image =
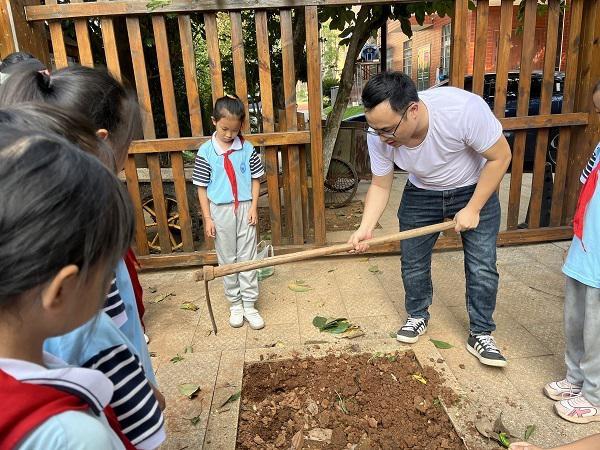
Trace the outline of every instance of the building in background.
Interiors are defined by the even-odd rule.
[[[452,25],[450,17],[440,17],[436,15],[426,16],[423,25],[418,25],[414,17],[411,19],[413,35],[410,39],[403,33],[398,21],[388,21],[387,52],[388,70],[400,70],[410,75],[416,83],[419,90],[423,90],[447,78],[450,70]],[[495,72],[500,22],[500,0],[490,0],[485,72]],[[538,14],[536,23],[535,44],[536,52],[533,62],[533,70],[542,70],[546,37],[547,14]],[[513,7],[513,26],[509,70],[518,70],[520,65],[522,41],[522,35],[517,18],[518,4]],[[472,74],[475,39],[476,16],[474,11],[469,11],[468,16],[469,37],[467,50],[468,54],[467,74]],[[560,52],[557,58],[556,68],[564,71],[566,46],[569,28],[568,17],[563,20],[561,15],[561,29],[558,34]]]

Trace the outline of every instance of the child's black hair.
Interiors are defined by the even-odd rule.
[[[243,123],[246,115],[244,105],[240,99],[235,95],[226,95],[217,99],[214,106],[212,116],[215,121],[219,120],[228,114],[239,119]]]
[[[410,103],[419,101],[417,90],[415,84],[409,76],[401,72],[388,71],[379,73],[370,78],[363,90],[362,95],[362,101],[366,110],[372,109],[384,101],[388,101],[392,109],[396,112],[401,113]]]
[[[129,246],[133,237],[134,221],[130,199],[121,182],[94,157],[83,152],[58,135],[0,125],[0,215],[0,308],[17,307],[22,295],[50,281],[61,268],[71,264],[78,265],[84,277],[99,263],[105,263],[107,270],[112,269]]]
[[[0,62],[0,73],[9,74],[17,70],[45,70],[46,68],[42,62],[29,53],[25,52],[15,52],[10,54]]]
[[[89,122],[48,104],[27,102],[16,106],[7,107],[0,109],[0,124],[8,125],[23,129],[42,130],[60,135],[84,151],[95,156],[112,171],[116,171],[115,155],[105,142],[98,138],[94,129]]]
[[[119,162],[124,161],[130,144],[140,131],[140,111],[135,94],[120,83],[104,70],[78,66],[70,66],[48,74],[35,71],[20,72],[12,75],[0,88],[0,107],[31,101],[49,103],[76,116],[89,120],[95,129],[106,129],[109,133],[108,139],[115,153],[115,159]]]

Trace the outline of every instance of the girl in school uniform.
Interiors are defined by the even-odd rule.
[[[0,408],[0,450],[17,449],[21,450],[38,449],[59,450],[81,449],[98,450],[135,448],[122,432],[108,404],[114,391],[113,384],[101,371],[70,366],[43,351],[44,339],[71,331],[92,319],[102,306],[109,287],[113,266],[130,244],[133,234],[133,212],[128,195],[116,177],[97,160],[56,135],[0,125],[0,233],[3,237],[0,245],[0,404],[11,406]]]
[[[219,265],[251,260],[256,257],[256,226],[258,219],[257,206],[260,186],[259,179],[264,173],[262,163],[257,152],[250,143],[244,140],[240,132],[245,118],[245,110],[242,102],[235,96],[228,95],[218,99],[214,104],[212,120],[216,129],[211,139],[200,147],[196,157],[192,181],[198,188],[199,199],[202,211],[206,236],[215,238],[215,246]],[[246,320],[251,328],[257,330],[263,328],[265,324],[256,307],[259,291],[256,270],[224,276],[225,295],[230,304],[230,317],[229,322],[232,327],[241,327]]]

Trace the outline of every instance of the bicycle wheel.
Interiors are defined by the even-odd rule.
[[[353,166],[349,163],[341,159],[333,157],[331,160],[327,176],[324,182],[325,194],[325,205],[329,208],[339,208],[348,204],[353,198],[356,192],[358,185],[358,176]]]

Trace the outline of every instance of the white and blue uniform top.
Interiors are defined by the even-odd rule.
[[[234,203],[234,198],[230,182],[224,167],[224,155],[227,150],[222,149],[216,140],[215,133],[212,138],[201,146],[197,153],[192,179],[194,185],[207,188],[207,196],[212,203],[220,205]],[[252,179],[260,178],[265,173],[264,168],[258,153],[251,143],[236,137],[229,150],[234,150],[229,156],[235,171],[238,193],[239,202],[252,200]]]

